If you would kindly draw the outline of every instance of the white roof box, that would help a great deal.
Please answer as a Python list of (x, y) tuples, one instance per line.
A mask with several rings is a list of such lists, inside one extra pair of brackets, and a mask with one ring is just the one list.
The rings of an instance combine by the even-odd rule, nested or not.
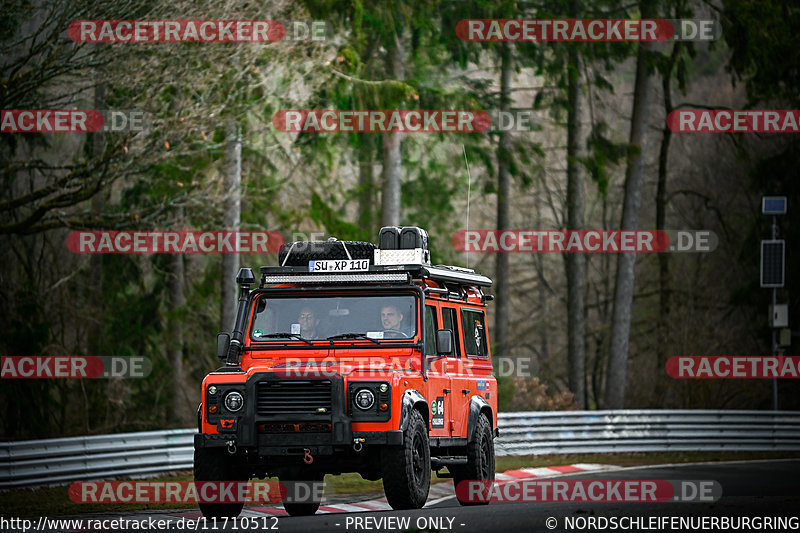
[(430, 254), (429, 250), (420, 248), (412, 249), (374, 249), (374, 265), (404, 265), (417, 264), (430, 265)]

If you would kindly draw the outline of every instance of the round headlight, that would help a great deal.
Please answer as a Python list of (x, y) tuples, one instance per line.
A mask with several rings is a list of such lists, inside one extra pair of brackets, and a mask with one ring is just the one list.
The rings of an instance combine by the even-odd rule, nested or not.
[(374, 394), (371, 390), (367, 389), (361, 389), (356, 392), (355, 398), (355, 404), (359, 409), (364, 410), (368, 410), (373, 406), (375, 402), (375, 398)]
[(233, 412), (237, 412), (242, 408), (244, 401), (243, 396), (238, 392), (234, 391), (227, 394), (224, 401), (226, 407), (229, 411)]

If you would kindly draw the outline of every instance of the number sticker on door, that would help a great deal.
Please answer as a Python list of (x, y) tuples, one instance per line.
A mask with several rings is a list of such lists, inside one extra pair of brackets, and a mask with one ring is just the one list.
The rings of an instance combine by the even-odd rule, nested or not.
[(444, 397), (439, 396), (433, 401), (431, 405), (431, 428), (444, 428)]

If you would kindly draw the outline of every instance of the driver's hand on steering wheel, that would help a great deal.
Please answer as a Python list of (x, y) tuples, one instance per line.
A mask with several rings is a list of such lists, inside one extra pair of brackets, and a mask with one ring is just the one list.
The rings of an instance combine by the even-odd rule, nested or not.
[(384, 338), (392, 339), (395, 338), (410, 338), (408, 334), (404, 333), (403, 331), (392, 329), (384, 330)]

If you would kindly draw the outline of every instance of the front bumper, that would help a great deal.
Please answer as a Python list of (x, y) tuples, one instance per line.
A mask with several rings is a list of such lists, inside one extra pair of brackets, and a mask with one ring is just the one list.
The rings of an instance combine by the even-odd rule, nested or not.
[[(261, 437), (270, 437), (255, 447), (259, 456), (271, 456), (304, 455), (306, 449), (313, 455), (333, 455), (337, 448), (350, 448), (358, 440), (363, 446), (376, 445), (403, 445), (403, 431), (397, 430), (376, 432), (351, 432), (352, 437), (347, 440), (334, 440), (329, 434), (304, 434), (295, 439), (275, 439), (276, 435), (265, 435)], [(231, 443), (235, 444), (238, 448), (243, 446), (235, 434), (203, 434), (199, 433), (194, 435), (194, 448), (221, 448), (226, 447)]]
[[(245, 449), (256, 453), (260, 456), (288, 456), (309, 454), (316, 455), (332, 455), (339, 451), (351, 448), (356, 441), (364, 445), (398, 445), (403, 443), (403, 434), (401, 430), (368, 432), (352, 432), (352, 420), (346, 410), (346, 398), (343, 378), (337, 375), (325, 378), (330, 381), (330, 403), (323, 413), (313, 412), (292, 413), (278, 408), (264, 408), (266, 404), (262, 402), (263, 396), (259, 397), (258, 387), (268, 383), (281, 388), (288, 382), (271, 373), (259, 373), (250, 377), (244, 387), (245, 405), (244, 411), (236, 417), (232, 428), (218, 434), (197, 433), (194, 438), (195, 448), (223, 448), (235, 443), (237, 449)], [(327, 425), (328, 431), (299, 431), (300, 425)], [(285, 428), (295, 425), (295, 431), (269, 431), (262, 428)], [(309, 382), (312, 380), (294, 380), (294, 383)], [(292, 394), (288, 388), (280, 394)], [(292, 405), (290, 397), (284, 405)], [(212, 418), (209, 423), (217, 423)]]

